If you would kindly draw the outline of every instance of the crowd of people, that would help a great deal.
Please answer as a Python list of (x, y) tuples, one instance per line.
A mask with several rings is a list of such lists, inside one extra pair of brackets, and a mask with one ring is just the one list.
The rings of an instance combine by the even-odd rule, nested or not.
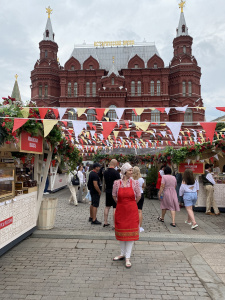
[[(90, 201), (90, 215), (88, 220), (93, 225), (103, 225), (97, 218), (97, 214), (102, 190), (103, 181), (105, 185), (105, 199), (104, 220), (103, 227), (109, 227), (108, 219), (110, 208), (113, 207), (113, 214), (115, 237), (120, 243), (121, 252), (119, 256), (114, 257), (113, 261), (125, 260), (126, 269), (131, 267), (130, 258), (134, 241), (139, 239), (139, 234), (145, 230), (142, 226), (143, 219), (142, 212), (144, 201), (144, 194), (145, 182), (141, 175), (140, 170), (137, 166), (133, 167), (128, 163), (123, 164), (119, 170), (117, 159), (112, 159), (109, 164), (106, 170), (98, 163), (94, 163), (92, 166), (86, 165), (86, 168), (82, 165), (69, 175), (68, 180), (68, 186), (71, 192), (69, 203), (76, 205), (80, 202)], [(180, 211), (180, 206), (178, 198), (181, 197), (187, 212), (186, 224), (191, 225), (191, 229), (196, 229), (198, 226), (195, 219), (193, 208), (197, 201), (199, 187), (199, 183), (194, 177), (193, 172), (189, 169), (185, 170), (183, 176), (177, 173), (173, 175), (170, 166), (162, 166), (159, 171), (158, 178), (156, 186), (158, 190), (158, 197), (160, 201), (161, 215), (157, 218), (159, 222), (164, 222), (166, 212), (170, 211), (172, 220), (170, 224), (172, 227), (176, 227), (176, 212)], [(211, 174), (211, 165), (205, 164), (205, 174), (202, 175), (203, 183), (207, 193), (206, 208), (206, 214), (215, 215), (219, 215), (220, 213), (213, 196), (213, 187), (215, 182)], [(214, 214), (210, 211), (213, 206)]]

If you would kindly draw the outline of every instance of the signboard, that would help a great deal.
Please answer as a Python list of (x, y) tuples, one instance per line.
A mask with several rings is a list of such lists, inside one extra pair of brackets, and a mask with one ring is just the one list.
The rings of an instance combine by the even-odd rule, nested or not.
[(125, 40), (121, 41), (100, 41), (94, 42), (94, 46), (97, 47), (102, 47), (119, 46), (131, 46), (135, 44), (134, 40)]
[(23, 152), (29, 153), (42, 154), (43, 152), (43, 137), (40, 136), (36, 137), (31, 136), (28, 132), (22, 132), (20, 136), (20, 151)]
[(5, 220), (1, 221), (0, 222), (0, 229), (2, 229), (7, 226), (8, 226), (13, 223), (13, 217), (11, 217)]
[(194, 174), (204, 174), (204, 163), (194, 163), (196, 164), (189, 163), (191, 164), (185, 163), (180, 163), (178, 167), (178, 172), (181, 173), (185, 173), (183, 172), (187, 169), (191, 169), (192, 170)]

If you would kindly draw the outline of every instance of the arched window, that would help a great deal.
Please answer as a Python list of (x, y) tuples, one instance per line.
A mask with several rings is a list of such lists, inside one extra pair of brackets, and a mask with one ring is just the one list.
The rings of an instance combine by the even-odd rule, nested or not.
[(151, 96), (154, 96), (154, 81), (151, 81), (150, 86), (150, 90)]
[(182, 25), (182, 31), (184, 34), (185, 30), (185, 25)]
[(71, 120), (77, 120), (77, 114), (75, 110), (74, 109), (70, 109), (68, 112), (68, 119)]
[(77, 82), (74, 82), (74, 97), (78, 97), (78, 86)]
[(133, 110), (132, 111), (132, 117), (131, 118), (133, 122), (140, 122), (141, 120), (141, 116), (139, 115), (136, 116)]
[(141, 81), (138, 81), (137, 86), (137, 96), (141, 96)]
[(139, 65), (137, 64), (135, 64), (134, 68), (137, 69), (139, 68)]
[(115, 83), (115, 81), (113, 77), (111, 80), (111, 85), (114, 85)]
[[(185, 113), (184, 116), (184, 125), (188, 126), (187, 125), (192, 125), (191, 121), (192, 123), (193, 121), (193, 116), (192, 109), (188, 108), (187, 108)], [(186, 124), (185, 123), (186, 121)]]
[(159, 123), (160, 121), (160, 112), (157, 110), (155, 110), (151, 112), (151, 122)]
[(74, 69), (75, 71), (75, 68), (73, 64), (71, 67), (72, 72)]
[(86, 82), (86, 96), (89, 97), (90, 97), (90, 83), (88, 82)]
[(48, 56), (48, 52), (49, 51), (45, 50), (45, 58), (49, 57)]
[(92, 97), (96, 97), (96, 82), (93, 82), (92, 85)]
[(110, 120), (114, 120), (117, 119), (117, 115), (115, 110), (113, 109), (117, 107), (114, 105), (110, 105), (109, 108), (112, 108), (108, 111), (107, 116), (107, 118), (108, 116)]
[(68, 97), (71, 97), (71, 82), (68, 83), (67, 93)]
[(46, 37), (49, 37), (49, 30), (46, 30)]
[(131, 96), (135, 96), (135, 81), (132, 81), (131, 84)]
[(45, 93), (44, 94), (45, 98), (48, 97), (48, 85), (45, 85)]
[(156, 63), (154, 63), (154, 69), (157, 69), (158, 67)]
[(87, 121), (95, 121), (96, 119), (95, 114), (95, 110), (91, 109), (90, 108), (87, 112)]
[(157, 96), (160, 96), (161, 92), (161, 83), (158, 79), (157, 84)]
[(186, 53), (186, 46), (183, 46), (183, 53)]
[(192, 83), (190, 80), (188, 83), (188, 95), (191, 96), (192, 96)]
[(39, 85), (39, 98), (42, 98), (42, 85)]
[(185, 96), (186, 96), (186, 83), (184, 80), (182, 83), (182, 95)]

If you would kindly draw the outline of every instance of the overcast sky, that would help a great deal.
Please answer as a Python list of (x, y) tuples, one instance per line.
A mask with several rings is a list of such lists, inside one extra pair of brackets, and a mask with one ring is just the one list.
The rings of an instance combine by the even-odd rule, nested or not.
[[(45, 8), (50, 5), (53, 10), (51, 17), (55, 40), (59, 47), (58, 57), (62, 66), (69, 58), (75, 44), (83, 43), (92, 44), (97, 41), (134, 40), (141, 43), (144, 39), (148, 42), (155, 42), (157, 48), (167, 67), (173, 56), (173, 49), (172, 44), (179, 21), (180, 11), (177, 0), (47, 0), (0, 0), (0, 97), (11, 95), (15, 79), (14, 74), (19, 74), (18, 81), (22, 99), (24, 102), (30, 99), (30, 73), (39, 57), (39, 43), (42, 39), (47, 20), (47, 14)], [(202, 70), (201, 86), (204, 105), (209, 108), (206, 112), (207, 121), (222, 114), (211, 108), (215, 106), (225, 106), (225, 27), (224, 0), (187, 0), (184, 14), (189, 31), (189, 35), (193, 37), (193, 54)]]

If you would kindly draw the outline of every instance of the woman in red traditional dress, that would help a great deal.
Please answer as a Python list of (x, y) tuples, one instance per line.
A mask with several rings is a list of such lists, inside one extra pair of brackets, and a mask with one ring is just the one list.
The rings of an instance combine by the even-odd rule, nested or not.
[(161, 184), (162, 177), (164, 174), (164, 170), (165, 166), (161, 166), (161, 167), (158, 173), (158, 177), (156, 185), (156, 189), (158, 189), (159, 191)]
[(115, 215), (115, 233), (116, 239), (120, 241), (121, 255), (114, 257), (113, 261), (118, 261), (126, 259), (126, 268), (131, 268), (130, 257), (134, 241), (139, 239), (139, 217), (137, 203), (141, 197), (141, 193), (138, 181), (132, 179), (133, 169), (129, 163), (126, 163), (121, 167), (122, 179), (115, 181), (113, 187), (112, 195), (117, 204)]

